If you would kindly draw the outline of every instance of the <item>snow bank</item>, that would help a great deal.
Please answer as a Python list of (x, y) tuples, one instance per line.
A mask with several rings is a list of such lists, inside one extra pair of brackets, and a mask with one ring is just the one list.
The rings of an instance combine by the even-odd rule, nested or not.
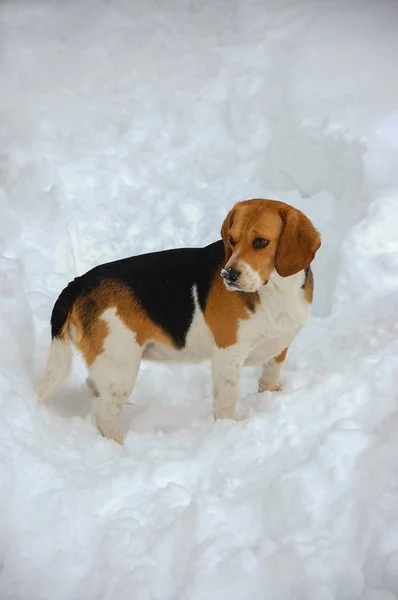
[[(60, 2), (22, 1), (2, 4), (1, 92), (1, 252), (0, 587), (1, 600), (224, 600), (392, 600), (398, 598), (398, 414), (397, 410), (398, 160), (397, 5), (393, 2), (248, 2), (170, 3), (113, 1)], [(97, 263), (145, 251), (183, 245), (203, 245), (216, 239), (225, 214), (235, 200), (257, 196), (280, 198), (303, 209), (323, 232), (323, 246), (315, 265), (316, 295), (313, 317), (292, 348), (284, 372), (283, 393), (254, 395), (257, 369), (246, 369), (241, 387), (251, 416), (241, 423), (212, 422), (210, 367), (143, 365), (133, 398), (137, 406), (126, 407), (124, 426), (128, 433), (124, 448), (98, 436), (81, 363), (76, 361), (72, 377), (49, 406), (36, 406), (31, 383), (43, 367), (49, 343), (49, 316), (56, 296), (68, 281)]]

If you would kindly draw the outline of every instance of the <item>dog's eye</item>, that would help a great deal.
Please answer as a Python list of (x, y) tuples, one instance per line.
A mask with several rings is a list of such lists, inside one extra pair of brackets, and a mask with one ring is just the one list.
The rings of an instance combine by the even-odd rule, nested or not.
[(231, 246), (235, 246), (236, 244), (236, 242), (232, 236), (228, 236), (230, 237), (228, 238), (231, 245)]
[(269, 243), (269, 240), (268, 240), (261, 238), (255, 238), (252, 244), (253, 246), (253, 248), (258, 249), (266, 247)]

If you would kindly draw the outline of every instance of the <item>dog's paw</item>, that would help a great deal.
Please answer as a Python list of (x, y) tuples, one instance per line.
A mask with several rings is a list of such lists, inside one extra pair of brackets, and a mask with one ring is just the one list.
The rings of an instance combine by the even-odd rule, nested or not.
[(101, 431), (101, 432), (104, 438), (110, 439), (122, 445), (124, 444), (124, 436), (121, 430), (117, 429), (109, 431), (105, 432)]
[(260, 381), (258, 387), (258, 393), (262, 393), (266, 391), (276, 392), (280, 392), (282, 388), (280, 384), (271, 384), (268, 382), (264, 382)]
[(120, 444), (123, 445), (124, 441), (124, 436), (121, 430), (113, 425), (106, 422), (102, 422), (101, 420), (97, 418), (97, 426), (102, 436), (108, 439), (111, 439)]
[(235, 409), (233, 410), (225, 410), (215, 411), (214, 416), (215, 420), (223, 420), (227, 419), (237, 421), (245, 420), (246, 414), (243, 414), (237, 413)]

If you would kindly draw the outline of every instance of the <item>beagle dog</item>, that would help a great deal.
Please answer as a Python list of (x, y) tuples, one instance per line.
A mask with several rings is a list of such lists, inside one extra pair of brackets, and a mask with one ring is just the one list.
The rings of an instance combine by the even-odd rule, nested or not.
[(183, 248), (151, 253), (124, 259), (98, 266), (71, 282), (61, 293), (54, 306), (51, 319), (52, 342), (44, 375), (37, 388), (38, 400), (45, 400), (69, 373), (72, 360), (72, 344), (82, 353), (89, 372), (88, 385), (99, 400), (96, 421), (99, 429), (104, 436), (122, 443), (123, 437), (119, 423), (121, 412), (133, 389), (142, 359), (195, 362), (210, 359), (212, 367), (214, 408), (215, 418), (236, 419), (235, 406), (239, 393), (240, 372), (244, 365), (263, 364), (258, 391), (279, 391), (279, 374), (289, 346), (307, 320), (313, 295), (313, 277), (310, 265), (320, 245), (320, 235), (310, 220), (300, 211), (282, 202), (262, 199), (254, 199), (237, 203), (228, 214), (221, 228), (222, 239), (203, 248)]

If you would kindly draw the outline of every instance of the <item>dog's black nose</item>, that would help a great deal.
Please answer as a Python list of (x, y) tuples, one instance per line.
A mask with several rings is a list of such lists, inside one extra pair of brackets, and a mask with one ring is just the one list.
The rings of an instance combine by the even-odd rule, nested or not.
[(234, 283), (238, 280), (240, 276), (240, 272), (233, 268), (230, 268), (226, 269), (222, 269), (221, 273), (225, 281), (229, 283)]

